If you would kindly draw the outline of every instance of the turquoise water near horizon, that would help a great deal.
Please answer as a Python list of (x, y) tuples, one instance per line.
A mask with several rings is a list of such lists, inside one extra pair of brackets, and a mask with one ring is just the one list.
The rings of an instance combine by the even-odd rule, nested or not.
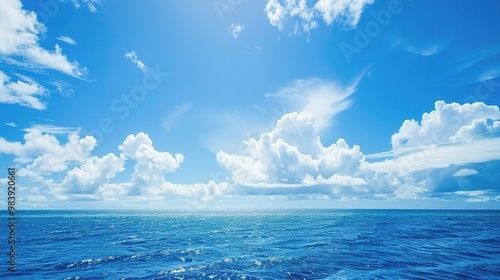
[[(17, 211), (16, 272), (8, 272), (6, 263), (8, 256), (3, 253), (1, 279), (14, 279), (500, 279), (500, 211), (482, 210), (335, 210), (198, 211), (133, 211), (129, 210)], [(3, 252), (9, 252), (6, 238), (0, 245)]]

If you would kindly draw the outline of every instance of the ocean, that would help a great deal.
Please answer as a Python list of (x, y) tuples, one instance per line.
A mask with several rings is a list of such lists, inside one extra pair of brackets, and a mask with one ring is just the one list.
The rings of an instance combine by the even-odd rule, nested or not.
[[(16, 246), (16, 272), (8, 271), (6, 263), (8, 256), (3, 254), (1, 279), (14, 279), (500, 279), (500, 211), (398, 210), (290, 210), (183, 212), (94, 210), (90, 211), (17, 211)], [(2, 238), (2, 252), (8, 252), (7, 238)]]

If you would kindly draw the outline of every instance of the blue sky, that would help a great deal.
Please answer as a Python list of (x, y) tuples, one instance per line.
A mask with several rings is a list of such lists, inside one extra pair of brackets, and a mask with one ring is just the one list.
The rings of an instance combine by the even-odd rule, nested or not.
[(496, 31), (500, 22), (499, 1), (462, 2), (398, 1), (279, 0), (141, 1), (57, 0), (37, 1), (8, 0), (0, 2), (0, 168), (17, 167), (19, 206), (28, 209), (65, 208), (156, 208), (169, 209), (268, 208), (500, 208), (500, 34)]

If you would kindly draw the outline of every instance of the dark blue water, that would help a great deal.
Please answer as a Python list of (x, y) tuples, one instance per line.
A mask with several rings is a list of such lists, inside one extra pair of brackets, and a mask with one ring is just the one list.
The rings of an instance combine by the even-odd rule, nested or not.
[[(17, 273), (7, 272), (7, 256), (3, 254), (1, 278), (30, 279), (500, 279), (500, 211), (494, 211), (312, 210), (275, 210), (256, 212), (205, 212), (201, 213), (121, 211), (27, 211), (18, 213), (17, 228)], [(0, 245), (3, 253), (7, 250), (7, 240)]]

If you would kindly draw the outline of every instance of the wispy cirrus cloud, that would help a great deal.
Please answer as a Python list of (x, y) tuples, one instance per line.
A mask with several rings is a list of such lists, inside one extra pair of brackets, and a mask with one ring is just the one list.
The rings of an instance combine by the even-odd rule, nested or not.
[(60, 36), (56, 38), (56, 39), (64, 42), (71, 45), (77, 45), (77, 44), (71, 37), (67, 36)]
[(335, 115), (349, 108), (352, 102), (351, 96), (356, 90), (357, 84), (364, 75), (365, 71), (353, 82), (347, 86), (342, 86), (335, 82), (316, 78), (304, 79), (300, 79), (296, 80), (288, 86), (281, 89), (276, 93), (265, 95), (269, 98), (278, 99), (293, 111), (308, 113), (314, 115), (315, 119), (314, 128), (318, 133), (330, 125)]
[(40, 37), (47, 33), (47, 28), (43, 24), (39, 22), (34, 12), (23, 9), (22, 4), (19, 0), (8, 0), (0, 2), (0, 17), (4, 24), (0, 24), (0, 35), (3, 39), (0, 42), (0, 59), (7, 63), (23, 66), (28, 69), (32, 68), (37, 69), (49, 69), (57, 71), (79, 78), (83, 78), (87, 74), (87, 69), (80, 66), (78, 62), (70, 62), (66, 56), (62, 53), (62, 49), (56, 44), (53, 51), (46, 50), (39, 45)]
[(494, 47), (492, 48), (480, 49), (471, 54), (462, 57), (458, 59), (451, 72), (452, 76), (462, 72), (466, 71), (471, 68), (484, 61), (498, 55), (500, 52), (500, 47)]
[(408, 46), (405, 50), (411, 53), (423, 56), (431, 56), (437, 54), (443, 50), (444, 46), (439, 44), (433, 44), (435, 45), (430, 45), (426, 47), (423, 47), (419, 48), (413, 45)]
[[(491, 161), (500, 160), (500, 138), (488, 138), (475, 140), (471, 142), (459, 142), (449, 145), (431, 145), (421, 146), (413, 152), (398, 156), (394, 158), (376, 162), (367, 163), (363, 168), (373, 170), (378, 172), (393, 173), (398, 173), (402, 175), (406, 175), (423, 171), (435, 169), (447, 168), (453, 165), (463, 165), (481, 163)], [(369, 154), (366, 158), (371, 158)]]
[(461, 169), (453, 174), (452, 176), (454, 177), (458, 177), (469, 176), (474, 175), (480, 173), (477, 170), (465, 168), (463, 169)]
[(62, 127), (53, 125), (41, 124), (34, 124), (29, 127), (22, 130), (28, 133), (35, 131), (39, 131), (39, 132), (48, 134), (57, 135), (69, 134), (73, 132), (77, 132), (78, 130), (77, 128), (73, 127)]
[[(9, 104), (16, 104), (38, 110), (43, 110), (47, 108), (47, 103), (43, 101), (43, 97), (49, 96), (52, 88), (51, 83), (60, 83), (56, 80), (40, 79), (38, 83), (25, 72), (33, 72), (44, 73), (48, 71), (54, 71), (80, 79), (85, 80), (88, 72), (86, 68), (81, 66), (77, 61), (70, 61), (57, 43), (52, 51), (41, 46), (40, 41), (46, 36), (47, 28), (40, 22), (34, 12), (24, 9), (20, 0), (6, 0), (0, 2), (0, 48), (0, 63), (10, 66), (3, 68), (0, 72), (0, 103)], [(76, 44), (72, 38), (62, 35), (58, 40), (71, 44)], [(12, 76), (18, 76), (17, 80)], [(18, 71), (25, 74), (15, 73)]]

